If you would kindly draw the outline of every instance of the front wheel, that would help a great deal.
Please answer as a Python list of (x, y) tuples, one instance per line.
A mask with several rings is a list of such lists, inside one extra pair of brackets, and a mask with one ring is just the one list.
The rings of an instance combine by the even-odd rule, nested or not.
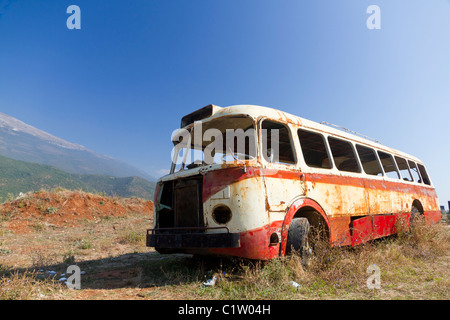
[(289, 227), (287, 239), (286, 254), (289, 255), (295, 253), (299, 254), (302, 260), (303, 265), (307, 265), (309, 258), (311, 254), (311, 250), (308, 239), (308, 234), (310, 230), (310, 226), (309, 222), (307, 218), (294, 218), (290, 224)]

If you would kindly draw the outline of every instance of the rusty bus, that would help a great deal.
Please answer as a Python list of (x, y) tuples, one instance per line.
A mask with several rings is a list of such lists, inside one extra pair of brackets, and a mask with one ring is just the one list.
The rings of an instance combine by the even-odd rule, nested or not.
[[(369, 240), (397, 233), (398, 221), (406, 221), (407, 226), (417, 216), (422, 216), (427, 223), (436, 223), (441, 217), (437, 195), (423, 163), (415, 157), (353, 134), (267, 107), (240, 105), (223, 108), (209, 105), (182, 118), (180, 130), (185, 134), (175, 134), (172, 169), (169, 174), (159, 179), (155, 193), (154, 227), (147, 231), (147, 246), (154, 247), (159, 253), (188, 253), (200, 255), (223, 255), (265, 260), (289, 254), (291, 250), (308, 251), (310, 230), (322, 229), (330, 245), (353, 246)], [(225, 138), (216, 145), (224, 144), (222, 153), (212, 152), (206, 156), (207, 147), (204, 141), (213, 141), (212, 137), (202, 137), (212, 128), (220, 135), (231, 129), (245, 132), (243, 149), (237, 154), (235, 147), (228, 147), (228, 142), (236, 142), (236, 138)], [(271, 148), (277, 139), (278, 155), (275, 161), (271, 156)], [(201, 143), (194, 143), (196, 134), (202, 138)], [(209, 157), (211, 161), (205, 163), (205, 157)]]

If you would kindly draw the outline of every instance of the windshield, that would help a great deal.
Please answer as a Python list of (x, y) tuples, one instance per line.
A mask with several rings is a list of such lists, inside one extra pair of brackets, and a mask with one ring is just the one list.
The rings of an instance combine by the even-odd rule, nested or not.
[(193, 127), (189, 130), (183, 129), (178, 130), (172, 137), (174, 145), (172, 153), (172, 164), (171, 173), (184, 170), (195, 168), (200, 166), (230, 162), (240, 162), (256, 158), (256, 137), (253, 119), (247, 116), (230, 116), (215, 119), (205, 122), (195, 122)]

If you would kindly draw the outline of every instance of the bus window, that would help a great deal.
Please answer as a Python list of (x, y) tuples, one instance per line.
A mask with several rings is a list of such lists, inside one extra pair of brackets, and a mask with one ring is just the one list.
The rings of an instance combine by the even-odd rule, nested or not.
[(420, 174), (423, 179), (423, 183), (428, 184), (426, 185), (431, 185), (430, 179), (429, 178), (424, 166), (420, 164), (418, 164), (418, 169), (419, 167)]
[(415, 163), (415, 162), (408, 160), (408, 163), (412, 174), (415, 182), (421, 183), (422, 182), (421, 179), (418, 169)]
[(395, 156), (395, 161), (396, 159), (397, 166), (400, 172), (401, 178), (406, 181), (413, 181), (411, 174), (409, 170), (408, 165), (405, 159)]
[(282, 124), (272, 121), (268, 120), (264, 120), (261, 125), (263, 140), (263, 155), (266, 161), (273, 163), (296, 164), (296, 159), (293, 150), (293, 145), (291, 137), (289, 128)]
[(383, 173), (379, 162), (374, 149), (373, 149), (359, 145), (355, 145), (364, 170), (366, 174), (378, 176), (383, 176)]
[(400, 179), (400, 177), (393, 159), (391, 155), (387, 153), (378, 150), (378, 154), (384, 170), (387, 177), (396, 179)]
[[(175, 133), (171, 138), (175, 145), (171, 173), (183, 170), (193, 169), (202, 166), (230, 162), (240, 162), (246, 160), (251, 160), (256, 158), (256, 140), (254, 124), (253, 120), (249, 117), (241, 116), (228, 116), (218, 118), (195, 125), (191, 130), (181, 130)], [(196, 134), (201, 138), (196, 141)]]
[(337, 139), (332, 137), (328, 137), (328, 139), (333, 157), (336, 166), (340, 171), (355, 172), (361, 172), (359, 167), (355, 156), (354, 151), (350, 142)]
[(319, 134), (299, 129), (298, 134), (303, 155), (306, 164), (310, 167), (331, 169), (332, 167), (331, 162), (328, 155), (323, 136)]

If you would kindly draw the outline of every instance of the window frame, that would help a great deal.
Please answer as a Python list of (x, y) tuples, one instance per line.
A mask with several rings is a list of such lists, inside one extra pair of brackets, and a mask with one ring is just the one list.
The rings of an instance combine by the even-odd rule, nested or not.
[[(330, 148), (327, 140), (327, 136), (319, 132), (303, 128), (304, 127), (298, 127), (296, 131), (297, 136), (297, 140), (300, 148), (299, 151), (301, 151), (301, 156), (302, 160), (308, 168), (322, 170), (333, 170), (335, 167), (333, 157), (332, 157)], [(328, 159), (330, 163), (330, 167), (329, 168), (325, 167), (318, 167), (309, 165), (306, 161), (302, 146), (302, 145), (299, 133), (301, 131), (303, 131), (311, 134), (315, 134), (321, 137)]]
[(415, 183), (422, 184), (423, 184), (422, 176), (421, 175), (418, 167), (416, 162), (410, 159), (407, 159), (409, 169), (412, 174), (413, 170), (411, 167), (410, 163), (412, 163), (414, 164), (417, 171), (417, 175), (419, 179), (419, 180), (416, 181), (414, 176), (413, 174), (413, 179)]
[[(376, 177), (381, 178), (385, 177), (385, 173), (381, 162), (377, 152), (378, 150), (370, 146), (364, 145), (360, 143), (355, 143), (355, 147), (358, 157), (359, 160), (364, 174), (370, 177)], [(381, 175), (376, 175), (365, 172), (367, 171), (364, 169), (364, 165), (359, 154), (358, 150), (358, 146), (363, 148), (370, 149), (373, 153), (378, 164), (378, 166), (380, 170)]]
[[(419, 171), (421, 178), (422, 184), (428, 186), (432, 187), (433, 185), (431, 179), (425, 166), (423, 163), (416, 162), (417, 168)], [(426, 174), (426, 177), (424, 177), (423, 173), (421, 171), (420, 167), (421, 165), (423, 169), (425, 174)], [(428, 183), (425, 182), (425, 179), (429, 180), (428, 181)]]
[[(258, 142), (259, 150), (258, 155), (263, 162), (267, 164), (273, 165), (296, 166), (298, 165), (298, 158), (297, 154), (298, 151), (294, 142), (292, 129), (288, 123), (284, 123), (267, 117), (261, 117), (258, 121), (257, 129), (258, 131), (257, 135), (259, 139), (259, 144)], [(276, 162), (272, 162), (268, 161), (268, 160), (264, 154), (262, 136), (262, 126), (264, 121), (268, 121), (284, 126), (287, 130), (289, 135), (292, 154), (295, 161), (291, 163), (289, 162), (284, 162), (280, 161)]]
[[(382, 167), (384, 173), (384, 177), (389, 179), (396, 180), (401, 180), (401, 176), (399, 170), (395, 161), (394, 156), (392, 153), (377, 149), (377, 154)], [(381, 153), (379, 152), (389, 155), (396, 170), (397, 176), (397, 178), (395, 178), (388, 176), (386, 172), (381, 158), (379, 153)], [(392, 172), (391, 170), (390, 172)]]
[[(398, 171), (400, 175), (400, 180), (403, 182), (414, 182), (414, 179), (410, 170), (408, 162), (408, 159), (398, 155), (394, 155), (394, 159), (396, 163)], [(402, 172), (399, 167), (399, 165), (397, 159), (398, 158), (406, 162), (407, 169), (411, 180), (405, 180), (401, 172)]]
[[(334, 165), (333, 166), (337, 171), (341, 173), (360, 174), (365, 173), (363, 170), (355, 145), (352, 141), (348, 139), (344, 139), (333, 135), (328, 135), (326, 140), (329, 148), (329, 152)], [(356, 164), (358, 168), (358, 171), (353, 171), (343, 170), (339, 169), (337, 165), (336, 164), (331, 145), (329, 139), (339, 140), (338, 141), (347, 143), (350, 145)]]

